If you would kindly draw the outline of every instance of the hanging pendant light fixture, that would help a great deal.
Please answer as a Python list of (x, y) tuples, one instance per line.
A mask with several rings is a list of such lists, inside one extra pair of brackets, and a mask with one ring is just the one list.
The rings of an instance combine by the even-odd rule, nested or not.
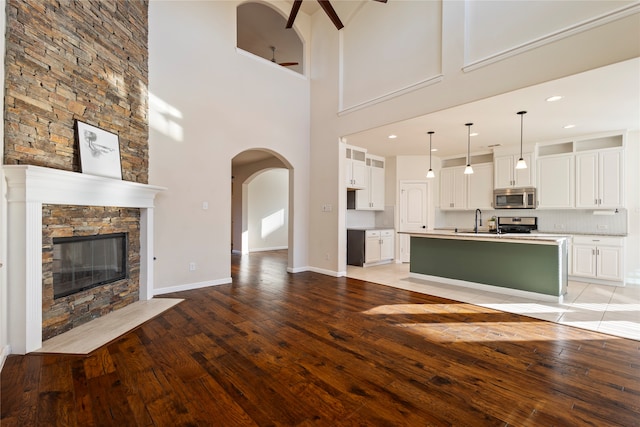
[(464, 174), (473, 174), (474, 172), (472, 167), (470, 163), (470, 145), (471, 127), (474, 123), (467, 123), (464, 125), (468, 127), (468, 144), (467, 163), (466, 167), (464, 170)]
[(516, 114), (520, 115), (521, 119), (521, 130), (520, 153), (520, 157), (516, 164), (515, 169), (526, 169), (527, 165), (524, 159), (523, 158), (523, 118), (527, 111), (521, 111)]
[(433, 178), (436, 176), (435, 175), (432, 169), (432, 136), (434, 133), (434, 131), (430, 131), (426, 133), (430, 134), (429, 135), (429, 169), (426, 175), (427, 178)]

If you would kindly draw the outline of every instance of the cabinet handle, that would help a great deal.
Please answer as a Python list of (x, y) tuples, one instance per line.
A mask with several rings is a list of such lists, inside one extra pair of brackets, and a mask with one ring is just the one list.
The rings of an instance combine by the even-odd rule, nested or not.
[(598, 204), (598, 200), (597, 197), (594, 201), (594, 204), (597, 205)]

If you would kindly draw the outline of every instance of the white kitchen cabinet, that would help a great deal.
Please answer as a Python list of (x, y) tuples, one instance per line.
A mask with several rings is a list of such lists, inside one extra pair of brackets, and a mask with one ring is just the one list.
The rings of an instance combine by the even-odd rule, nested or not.
[(365, 241), (365, 256), (364, 258), (365, 264), (377, 263), (392, 260), (394, 255), (394, 233), (392, 229), (385, 229), (383, 230), (366, 230)]
[(612, 208), (623, 207), (623, 153), (621, 149), (614, 149), (595, 152), (576, 153), (576, 208)]
[(366, 230), (365, 247), (365, 263), (370, 263), (380, 261), (381, 253), (381, 247), (380, 230)]
[(347, 188), (354, 189), (363, 189), (367, 187), (368, 176), (368, 172), (366, 164), (366, 149), (353, 146), (346, 146), (345, 177), (345, 183)]
[(450, 167), (441, 169), (440, 174), (440, 208), (443, 210), (449, 210), (466, 209), (466, 181), (464, 173), (464, 167)]
[(381, 234), (380, 241), (381, 239), (380, 258), (381, 261), (388, 260), (392, 260), (394, 257), (394, 249), (395, 245), (394, 238), (394, 231), (390, 229), (388, 230), (381, 230)]
[(385, 158), (366, 154), (366, 180), (367, 184), (365, 189), (356, 191), (356, 210), (384, 210), (385, 194)]
[(473, 165), (474, 173), (467, 176), (467, 208), (472, 209), (492, 209), (493, 203), (493, 164), (489, 163)]
[(464, 174), (465, 166), (457, 167), (449, 167), (441, 169), (440, 174), (440, 209), (445, 210), (486, 209), (490, 209), (492, 205), (493, 193), (493, 163), (484, 163), (482, 164), (473, 165), (474, 173), (469, 175)]
[(561, 209), (574, 207), (574, 158), (573, 154), (561, 154), (563, 155), (538, 157), (536, 164), (537, 168), (537, 207), (541, 209)]
[(534, 172), (535, 168), (533, 160), (534, 158), (533, 153), (523, 153), (522, 156), (527, 165), (527, 169), (515, 169), (516, 164), (520, 157), (520, 154), (515, 155), (499, 156), (494, 158), (494, 185), (496, 189), (519, 187), (530, 187), (534, 186)]
[(577, 280), (581, 280), (588, 279), (607, 282), (623, 282), (624, 278), (623, 274), (624, 244), (623, 238), (602, 236), (575, 236), (573, 239), (573, 261), (572, 276)]

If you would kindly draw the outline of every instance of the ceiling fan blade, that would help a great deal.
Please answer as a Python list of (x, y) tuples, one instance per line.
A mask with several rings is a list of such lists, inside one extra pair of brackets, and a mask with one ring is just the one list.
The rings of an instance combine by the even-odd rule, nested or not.
[(298, 62), (284, 62), (282, 63), (278, 63), (278, 65), (285, 67), (300, 65), (299, 64)]
[(330, 19), (334, 24), (338, 30), (342, 29), (344, 26), (338, 16), (334, 9), (331, 5), (329, 0), (317, 0), (320, 5)]
[(375, 1), (383, 3), (387, 3), (387, 0), (372, 0)]
[(298, 12), (302, 3), (302, 0), (295, 0), (292, 6), (292, 8), (285, 28), (290, 29), (288, 28), (292, 28), (294, 22)]

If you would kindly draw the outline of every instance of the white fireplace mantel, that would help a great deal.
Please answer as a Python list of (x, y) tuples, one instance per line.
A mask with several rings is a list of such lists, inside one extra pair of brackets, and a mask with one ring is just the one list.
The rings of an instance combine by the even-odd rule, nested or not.
[(155, 196), (166, 188), (156, 186), (30, 165), (4, 165), (3, 169), (7, 187), (8, 252), (7, 258), (9, 328), (9, 344), (13, 353), (24, 354), (42, 348), (42, 204), (57, 204), (87, 206), (108, 206), (128, 208), (140, 208), (140, 276), (139, 299), (146, 300), (153, 298), (153, 210)]

